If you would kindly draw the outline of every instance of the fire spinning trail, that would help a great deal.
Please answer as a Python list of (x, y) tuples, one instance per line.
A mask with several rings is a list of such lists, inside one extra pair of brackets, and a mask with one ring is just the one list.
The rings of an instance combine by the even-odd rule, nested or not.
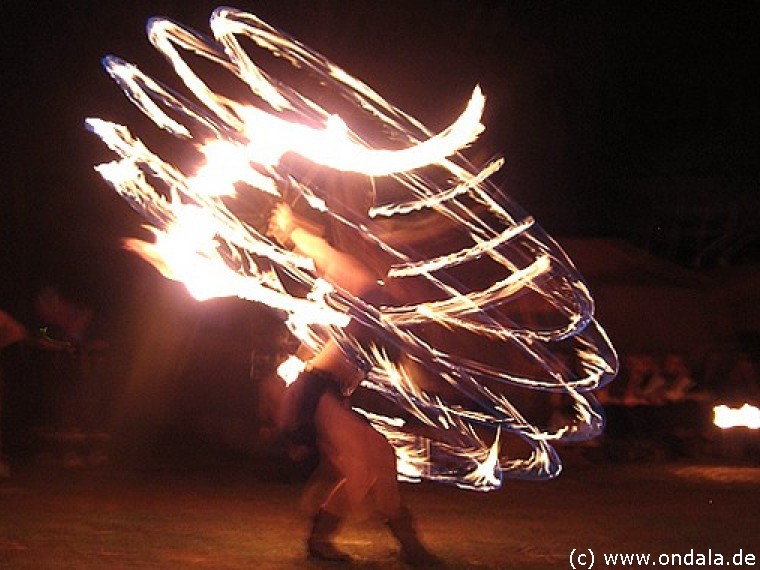
[[(284, 313), (290, 331), (316, 349), (332, 337), (346, 353), (372, 366), (361, 388), (382, 404), (359, 409), (397, 449), (401, 479), (443, 481), (482, 491), (500, 487), (502, 476), (545, 478), (559, 475), (561, 464), (552, 442), (586, 440), (603, 429), (603, 413), (591, 392), (613, 379), (617, 366), (615, 352), (594, 317), (594, 306), (584, 281), (560, 247), (488, 178), (502, 166), (502, 159), (477, 168), (461, 154), (482, 132), (483, 93), (476, 87), (462, 115), (437, 135), (325, 58), (250, 14), (218, 7), (209, 19), (214, 40), (166, 19), (151, 19), (147, 29), (151, 43), (167, 58), (188, 91), (186, 96), (144, 74), (135, 66), (110, 55), (103, 66), (134, 104), (157, 125), (199, 152), (198, 170), (189, 175), (151, 151), (124, 126), (93, 118), (86, 123), (121, 159), (95, 167), (105, 180), (146, 219), (155, 241), (128, 240), (128, 245), (168, 277), (183, 282), (198, 300), (229, 295), (266, 304)], [(376, 251), (390, 262), (378, 289), (395, 293), (371, 304), (315, 276), (312, 260), (279, 247), (238, 205), (256, 203), (263, 219), (276, 201), (299, 202), (359, 239), (358, 251)], [(246, 90), (244, 98), (218, 94), (191, 68), (190, 59), (208, 62)], [(314, 96), (296, 89), (265, 72), (248, 51), (284, 62), (298, 84), (312, 81)], [(374, 329), (377, 341), (368, 345), (345, 331), (350, 318)], [(335, 179), (355, 193), (356, 201), (330, 189)], [(280, 368), (299, 365), (292, 358)]]

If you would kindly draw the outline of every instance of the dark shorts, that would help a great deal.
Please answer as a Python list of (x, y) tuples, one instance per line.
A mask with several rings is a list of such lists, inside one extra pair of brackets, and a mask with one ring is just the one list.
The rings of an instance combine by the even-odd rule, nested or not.
[(299, 376), (287, 389), (285, 395), (290, 417), (282, 426), (284, 434), (291, 443), (295, 444), (312, 446), (316, 444), (315, 414), (321, 397), (326, 393), (333, 393), (337, 398), (342, 398), (338, 381), (332, 374), (318, 369), (313, 368), (304, 371)]

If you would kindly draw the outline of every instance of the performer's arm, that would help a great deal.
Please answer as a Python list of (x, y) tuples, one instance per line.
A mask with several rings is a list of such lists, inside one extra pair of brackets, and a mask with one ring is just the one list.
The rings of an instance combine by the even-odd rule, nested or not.
[(270, 222), (270, 232), (280, 243), (292, 245), (296, 250), (314, 261), (318, 274), (323, 276), (329, 281), (355, 295), (360, 296), (376, 284), (376, 279), (368, 268), (356, 259), (334, 248), (323, 238), (313, 233), (303, 224), (298, 219), (286, 205), (280, 205), (275, 211)]
[[(361, 296), (377, 284), (372, 272), (363, 264), (354, 258), (334, 248), (324, 239), (312, 231), (307, 224), (302, 224), (287, 206), (281, 204), (273, 213), (269, 226), (269, 234), (286, 247), (293, 247), (301, 253), (314, 261), (318, 273), (334, 284), (357, 296)], [(348, 360), (335, 342), (330, 339), (318, 354), (312, 356), (310, 363), (313, 367), (329, 372), (339, 379), (343, 387), (349, 390), (357, 385), (363, 377), (363, 372), (358, 369), (355, 363)]]

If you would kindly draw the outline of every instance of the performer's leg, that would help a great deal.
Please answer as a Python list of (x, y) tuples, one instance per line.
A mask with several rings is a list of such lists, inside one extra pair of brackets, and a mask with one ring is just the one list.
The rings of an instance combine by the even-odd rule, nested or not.
[(375, 482), (371, 490), (378, 512), (385, 518), (387, 526), (398, 541), (401, 548), (401, 556), (409, 565), (429, 567), (441, 565), (441, 561), (427, 549), (420, 539), (411, 512), (402, 504), (397, 477), (396, 458), (393, 448), (384, 437), (367, 424), (368, 431), (373, 432), (364, 434), (370, 462), (375, 473)]
[(416, 566), (433, 567), (442, 565), (442, 561), (438, 557), (431, 553), (421, 541), (417, 532), (413, 517), (409, 510), (404, 506), (397, 513), (385, 522), (393, 535), (397, 540), (401, 548), (401, 556), (409, 565)]
[(304, 502), (316, 510), (307, 544), (309, 557), (330, 561), (345, 561), (351, 559), (348, 555), (337, 548), (333, 543), (344, 518), (354, 510), (358, 495), (365, 495), (371, 484), (363, 484), (366, 488), (362, 491), (360, 482), (363, 478), (357, 467), (360, 458), (351, 458), (357, 451), (356, 443), (352, 439), (352, 420), (350, 414), (334, 394), (326, 393), (321, 396), (315, 412), (315, 425), (320, 456), (320, 464), (305, 493)]
[[(315, 519), (315, 523), (327, 514), (331, 517), (335, 525), (333, 533), (337, 532), (341, 518), (359, 511), (367, 502), (368, 494), (374, 499), (374, 507), (384, 518), (390, 530), (401, 546), (401, 555), (410, 565), (433, 566), (440, 564), (440, 560), (428, 551), (419, 538), (410, 513), (402, 504), (396, 474), (396, 457), (393, 449), (386, 439), (363, 418), (343, 405), (337, 397), (328, 393), (321, 398), (315, 417), (322, 461), (329, 464), (339, 478)], [(337, 550), (330, 543), (330, 549)]]
[(307, 542), (307, 546), (309, 557), (330, 561), (345, 561), (350, 560), (350, 556), (336, 548), (332, 542), (332, 540), (340, 528), (342, 520), (341, 517), (335, 515), (321, 508), (314, 517), (312, 521), (312, 528)]
[(397, 477), (397, 468), (395, 450), (384, 437), (368, 424), (366, 424), (366, 430), (364, 437), (367, 453), (367, 461), (372, 470), (374, 482), (371, 489), (371, 494), (374, 501), (375, 510), (386, 519), (390, 519), (401, 511), (402, 505)]
[(321, 399), (315, 417), (320, 453), (323, 463), (330, 465), (340, 483), (325, 500), (324, 508), (341, 516), (354, 515), (359, 511), (376, 481), (377, 475), (371, 450), (371, 436), (382, 437), (370, 427), (364, 419), (348, 408), (333, 394), (327, 393)]

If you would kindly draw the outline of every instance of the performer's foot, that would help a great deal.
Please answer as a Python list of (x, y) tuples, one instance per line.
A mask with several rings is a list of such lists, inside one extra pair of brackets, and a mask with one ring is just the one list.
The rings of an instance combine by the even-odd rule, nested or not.
[(401, 559), (410, 566), (420, 568), (444, 568), (445, 566), (444, 561), (423, 547), (422, 549), (410, 549), (402, 548), (401, 553)]
[(307, 549), (309, 558), (333, 562), (346, 562), (351, 559), (349, 555), (336, 548), (330, 539), (337, 533), (340, 526), (341, 518), (320, 509), (314, 518), (311, 533), (307, 542)]
[(402, 560), (411, 566), (417, 567), (436, 568), (441, 568), (445, 566), (442, 560), (429, 551), (419, 538), (413, 523), (412, 517), (408, 510), (404, 508), (399, 514), (393, 518), (388, 520), (387, 524), (392, 533), (399, 543), (401, 547), (400, 555)]
[(348, 554), (338, 549), (331, 542), (324, 542), (320, 543), (309, 541), (308, 546), (308, 558), (313, 559), (331, 562), (348, 562), (352, 559)]

